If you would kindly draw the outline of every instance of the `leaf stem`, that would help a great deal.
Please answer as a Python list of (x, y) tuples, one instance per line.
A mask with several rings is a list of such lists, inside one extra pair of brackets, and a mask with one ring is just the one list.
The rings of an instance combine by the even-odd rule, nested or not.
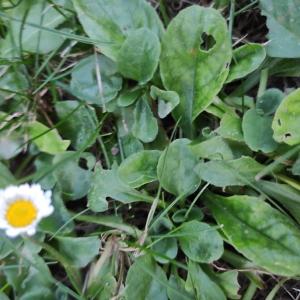
[(266, 68), (262, 70), (260, 75), (260, 79), (258, 91), (257, 96), (258, 98), (262, 96), (262, 95), (265, 91), (267, 86), (267, 84), (269, 72), (268, 68)]
[(242, 299), (243, 300), (252, 300), (254, 295), (256, 292), (257, 288), (256, 284), (252, 281), (251, 281)]

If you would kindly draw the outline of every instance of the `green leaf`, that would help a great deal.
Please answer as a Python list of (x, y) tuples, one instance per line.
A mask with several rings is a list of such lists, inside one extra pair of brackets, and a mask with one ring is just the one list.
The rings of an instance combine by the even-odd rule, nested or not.
[[(182, 209), (176, 210), (176, 211), (172, 216), (172, 218), (173, 222), (178, 223), (182, 223), (186, 221), (197, 220), (199, 221), (203, 219), (204, 215), (200, 207), (194, 207), (191, 209)], [(189, 212), (188, 214), (186, 213)]]
[(128, 272), (126, 280), (125, 293), (125, 300), (131, 300), (133, 299), (138, 300), (167, 300), (167, 292), (165, 287), (167, 280), (166, 276), (164, 272), (153, 260), (150, 256), (145, 255), (136, 259), (134, 263), (130, 268)]
[(272, 127), (274, 131), (274, 136), (273, 134), (274, 139), (278, 142), (283, 142), (289, 145), (294, 145), (300, 143), (300, 132), (299, 128), (300, 120), (300, 89), (298, 89), (286, 96), (283, 100), (277, 109), (273, 120)]
[(117, 72), (117, 67), (115, 63), (103, 55), (92, 55), (80, 60), (73, 69), (71, 76), (72, 76), (70, 85), (72, 93), (81, 100), (98, 106), (102, 106), (115, 98), (122, 87), (122, 77)]
[(126, 107), (134, 103), (138, 98), (142, 96), (143, 90), (139, 88), (134, 88), (130, 90), (126, 90), (119, 95), (117, 100), (118, 106), (122, 107)]
[(256, 105), (256, 109), (266, 115), (272, 115), (276, 110), (282, 101), (284, 97), (284, 93), (278, 89), (274, 88), (273, 88), (266, 90), (257, 100)]
[(72, 215), (68, 212), (62, 199), (59, 192), (56, 191), (58, 190), (54, 190), (52, 197), (52, 204), (54, 207), (54, 212), (48, 217), (44, 219), (40, 222), (39, 227), (43, 231), (53, 233), (57, 233), (58, 229), (61, 234), (64, 233), (68, 233), (72, 232), (73, 229), (74, 231), (74, 222), (70, 221), (72, 217)]
[(172, 275), (171, 275), (169, 279), (169, 285), (167, 290), (168, 296), (170, 300), (192, 300), (194, 299), (193, 295), (189, 294), (185, 289), (184, 284), (185, 283), (177, 274), (176, 276)]
[(124, 155), (124, 157), (129, 157), (130, 155), (144, 150), (143, 144), (136, 138), (130, 134), (127, 135), (120, 138), (123, 149)]
[(300, 155), (293, 165), (293, 166), (291, 170), (294, 175), (296, 175), (300, 176)]
[(300, 57), (300, 7), (298, 2), (293, 0), (288, 0), (284, 1), (278, 0), (260, 0), (260, 5), (262, 12), (267, 18), (267, 26), (269, 29), (268, 37), (269, 41), (267, 45), (267, 51), (268, 55), (272, 57), (276, 57), (293, 58)]
[(95, 212), (99, 212), (106, 211), (108, 207), (107, 199), (108, 197), (123, 203), (129, 203), (133, 202), (140, 201), (139, 193), (130, 187), (121, 180), (115, 165), (112, 170), (105, 170), (100, 167), (96, 167), (93, 176), (90, 190), (88, 196), (88, 207)]
[(261, 151), (267, 153), (274, 151), (278, 146), (272, 137), (273, 133), (271, 126), (272, 122), (272, 117), (268, 116), (260, 115), (256, 109), (249, 109), (244, 115), (242, 123), (242, 127), (244, 136), (244, 140), (251, 150), (256, 151)]
[(16, 156), (23, 150), (25, 142), (24, 141), (24, 137), (19, 133), (15, 131), (16, 132), (12, 132), (9, 130), (5, 131), (0, 132), (0, 159), (7, 160), (12, 158)]
[(136, 106), (134, 110), (134, 121), (132, 129), (132, 132), (134, 136), (142, 141), (142, 142), (147, 143), (154, 141), (158, 133), (158, 126), (156, 118), (154, 117), (150, 107), (147, 100), (145, 96), (144, 95), (136, 104)]
[(172, 112), (175, 107), (179, 104), (180, 100), (180, 99), (177, 93), (173, 91), (168, 91), (162, 90), (154, 86), (151, 86), (150, 94), (152, 98), (158, 100), (158, 113), (159, 117), (163, 119), (164, 118), (171, 112)]
[[(166, 89), (177, 92), (180, 98), (180, 102), (174, 111), (174, 115), (177, 120), (181, 119), (181, 125), (185, 130), (187, 135), (191, 134), (192, 121), (210, 104), (221, 89), (224, 82), (228, 74), (228, 66), (232, 55), (230, 39), (225, 20), (218, 11), (212, 8), (206, 8), (199, 6), (190, 6), (182, 11), (171, 21), (163, 38), (162, 45), (162, 50), (160, 62), (160, 70), (163, 83)], [(206, 50), (201, 44), (205, 44), (205, 37), (215, 42), (213, 46)]]
[(8, 168), (0, 161), (0, 189), (4, 188), (9, 185), (13, 185), (15, 182), (16, 181), (14, 177)]
[(232, 115), (227, 113), (225, 113), (222, 118), (220, 123), (220, 127), (217, 129), (217, 133), (224, 138), (225, 138), (236, 141), (243, 141), (242, 123), (241, 119), (237, 116)]
[(155, 254), (154, 256), (155, 260), (162, 264), (167, 264), (177, 256), (178, 249), (177, 242), (175, 238), (165, 238), (156, 243), (152, 246), (152, 250)]
[(131, 155), (122, 162), (118, 169), (118, 174), (121, 180), (123, 181), (131, 187), (136, 188), (141, 186), (147, 183), (157, 180), (157, 170), (156, 172), (158, 162), (161, 152), (156, 150), (144, 150)]
[(20, 238), (11, 239), (7, 237), (6, 236), (5, 234), (1, 229), (0, 234), (0, 259), (2, 260), (8, 256), (8, 255), (14, 251), (14, 249), (20, 247), (22, 243), (22, 239)]
[(55, 237), (58, 241), (58, 248), (61, 254), (67, 257), (73, 266), (80, 268), (87, 266), (95, 257), (95, 256), (99, 254), (100, 242), (99, 238), (95, 236), (91, 237)]
[(216, 136), (205, 141), (198, 143), (194, 143), (190, 145), (191, 150), (194, 155), (199, 158), (204, 158), (214, 160), (231, 159), (235, 158), (234, 157), (233, 153), (227, 141), (221, 137), (220, 136)]
[[(2, 90), (0, 90), (0, 104), (4, 103), (8, 99), (14, 95), (14, 92), (23, 92), (27, 90), (28, 88), (28, 83), (27, 79), (23, 73), (22, 68), (18, 68), (15, 66), (16, 69), (11, 68), (7, 68), (7, 66), (1, 68), (1, 72), (4, 72), (0, 77), (0, 85)], [(1, 49), (2, 47), (0, 42), (0, 44), (0, 55), (1, 53)], [(1, 115), (1, 121), (4, 121), (2, 120), (2, 116)], [(7, 71), (5, 72), (3, 71), (7, 69)], [(8, 91), (3, 91), (3, 90), (7, 90)]]
[(81, 157), (75, 156), (75, 152), (71, 151), (64, 152), (66, 153), (59, 154), (54, 157), (53, 164), (57, 165), (53, 172), (55, 178), (58, 186), (63, 193), (63, 197), (69, 200), (77, 200), (85, 196), (90, 188), (91, 172), (90, 170), (86, 170), (80, 167), (78, 164), (80, 158), (87, 160), (89, 155), (92, 156), (91, 154), (87, 154), (86, 158), (83, 154)]
[(214, 217), (220, 225), (222, 224), (222, 229), (226, 235), (230, 244), (231, 244), (247, 258), (268, 271), (275, 274), (285, 276), (294, 276), (300, 274), (299, 266), (300, 262), (300, 256), (299, 252), (300, 244), (300, 234), (299, 230), (289, 218), (281, 213), (259, 198), (238, 195), (229, 197), (225, 197), (212, 194), (205, 194), (206, 204), (212, 212)]
[(159, 181), (163, 188), (172, 194), (179, 196), (186, 196), (196, 191), (200, 184), (200, 180), (197, 174), (193, 170), (197, 163), (197, 158), (193, 154), (189, 147), (190, 141), (187, 139), (177, 139), (168, 146), (163, 152), (159, 160), (157, 168), (157, 172)]
[(220, 235), (216, 229), (205, 223), (199, 222), (195, 220), (193, 221), (187, 222), (182, 225), (178, 229), (175, 234), (178, 235), (178, 239), (181, 247), (186, 256), (192, 260), (203, 263), (211, 263), (221, 257), (224, 251), (223, 246), (223, 241)]
[(215, 186), (221, 187), (232, 186), (243, 186), (253, 182), (255, 177), (264, 167), (253, 159), (249, 157), (244, 157), (234, 160), (218, 160), (206, 162), (201, 162), (196, 166), (195, 170), (201, 179)]
[(238, 280), (239, 271), (235, 270), (231, 270), (226, 272), (218, 273), (214, 273), (214, 276), (215, 280), (225, 293), (226, 295), (229, 299), (239, 299), (242, 297), (238, 294), (240, 287)]
[(126, 38), (133, 30), (141, 28), (147, 28), (157, 35), (158, 37), (162, 35), (163, 31), (163, 26), (155, 10), (150, 4), (143, 0), (133, 0), (129, 2), (125, 2), (122, 0), (73, 0), (73, 3), (80, 21), (85, 31), (89, 37), (95, 40), (97, 45), (103, 54), (114, 60), (118, 58), (119, 51), (123, 44)]
[(300, 192), (296, 190), (290, 186), (286, 184), (280, 184), (276, 182), (274, 182), (263, 180), (259, 180), (256, 184), (262, 191), (271, 197), (279, 202), (282, 206), (286, 208), (295, 219), (300, 225)]
[(33, 143), (37, 146), (40, 151), (45, 152), (51, 154), (57, 154), (63, 152), (68, 148), (70, 144), (70, 140), (62, 140), (62, 139), (59, 135), (57, 129), (51, 129), (41, 123), (37, 121), (33, 121), (35, 122), (30, 123), (28, 127), (28, 131), (29, 135), (32, 140)]
[(256, 70), (260, 66), (264, 60), (266, 56), (266, 52), (264, 47), (260, 44), (256, 44), (252, 43), (253, 44), (247, 44), (242, 46), (238, 48), (233, 51), (233, 59), (230, 68), (228, 76), (225, 83), (228, 83), (238, 79), (242, 78)]
[[(59, 128), (60, 131), (64, 137), (70, 139), (71, 143), (74, 148), (79, 150), (83, 147), (88, 147), (94, 144), (96, 140), (95, 132), (97, 131), (97, 117), (94, 108), (87, 106), (80, 105), (80, 103), (76, 101), (62, 101), (55, 103), (55, 108), (58, 116), (63, 122)], [(88, 143), (92, 136), (95, 137)]]
[(186, 284), (186, 288), (189, 292), (193, 292), (195, 295), (195, 299), (204, 300), (227, 300), (221, 288), (201, 269), (200, 265), (195, 263), (190, 260), (188, 264), (188, 276)]
[(139, 84), (144, 84), (150, 80), (151, 80), (158, 66), (160, 53), (160, 43), (159, 39), (156, 34), (147, 28), (141, 28), (135, 31), (131, 31), (122, 45), (119, 51), (117, 59), (117, 64), (119, 72), (125, 77), (135, 80), (139, 82)]
[[(64, 41), (64, 36), (43, 30), (37, 27), (44, 27), (48, 29), (56, 29), (64, 22), (65, 22), (70, 14), (67, 10), (63, 10), (63, 15), (55, 9), (52, 4), (45, 0), (39, 1), (27, 0), (29, 1), (23, 1), (17, 5), (12, 9), (6, 11), (10, 17), (15, 18), (24, 22), (19, 22), (12, 20), (8, 22), (9, 30), (2, 47), (0, 47), (0, 52), (2, 57), (9, 57), (12, 55), (19, 55), (20, 50), (36, 53), (43, 54), (47, 53), (59, 47)], [(63, 0), (53, 1), (61, 6), (65, 5), (67, 1)], [(37, 24), (36, 28), (25, 23)]]

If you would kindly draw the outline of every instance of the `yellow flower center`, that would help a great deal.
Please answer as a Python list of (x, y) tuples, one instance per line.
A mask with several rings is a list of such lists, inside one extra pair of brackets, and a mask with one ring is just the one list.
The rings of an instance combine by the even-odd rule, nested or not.
[(30, 201), (25, 199), (17, 199), (8, 206), (5, 217), (9, 225), (19, 228), (20, 227), (25, 227), (31, 224), (36, 219), (37, 215), (37, 209), (35, 205)]

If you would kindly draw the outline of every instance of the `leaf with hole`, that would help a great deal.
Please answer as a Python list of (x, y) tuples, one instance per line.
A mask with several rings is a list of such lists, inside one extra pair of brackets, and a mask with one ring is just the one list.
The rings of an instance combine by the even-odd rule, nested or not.
[(274, 132), (273, 136), (276, 141), (280, 143), (285, 143), (289, 145), (295, 145), (300, 143), (300, 131), (299, 127), (300, 121), (300, 89), (297, 89), (284, 98), (277, 109), (275, 113), (274, 118), (272, 123), (272, 127)]
[(204, 194), (206, 204), (211, 211), (218, 224), (222, 225), (222, 229), (226, 235), (229, 243), (233, 245), (239, 252), (259, 266), (272, 273), (283, 276), (295, 276), (300, 274), (299, 266), (300, 264), (300, 256), (299, 252), (300, 244), (300, 232), (294, 222), (288, 217), (272, 207), (263, 200), (255, 197), (240, 195), (225, 197), (214, 194)]
[(164, 87), (168, 90), (177, 92), (180, 98), (180, 102), (174, 111), (174, 115), (184, 129), (187, 136), (191, 134), (192, 121), (210, 104), (221, 89), (224, 82), (228, 74), (228, 65), (231, 60), (232, 52), (229, 34), (225, 20), (218, 11), (212, 8), (206, 8), (199, 6), (191, 6), (181, 11), (169, 24), (166, 33), (163, 37), (162, 44), (162, 50), (160, 62), (160, 71)]

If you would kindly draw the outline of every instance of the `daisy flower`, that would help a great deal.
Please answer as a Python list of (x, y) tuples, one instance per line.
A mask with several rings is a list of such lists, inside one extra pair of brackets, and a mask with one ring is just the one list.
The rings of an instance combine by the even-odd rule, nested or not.
[(24, 184), (19, 186), (8, 186), (7, 188), (0, 190), (0, 228), (6, 231), (7, 236), (12, 237), (22, 234), (32, 235), (35, 234), (37, 225), (41, 219), (50, 215), (55, 210), (51, 204), (51, 191), (44, 192), (39, 184)]

